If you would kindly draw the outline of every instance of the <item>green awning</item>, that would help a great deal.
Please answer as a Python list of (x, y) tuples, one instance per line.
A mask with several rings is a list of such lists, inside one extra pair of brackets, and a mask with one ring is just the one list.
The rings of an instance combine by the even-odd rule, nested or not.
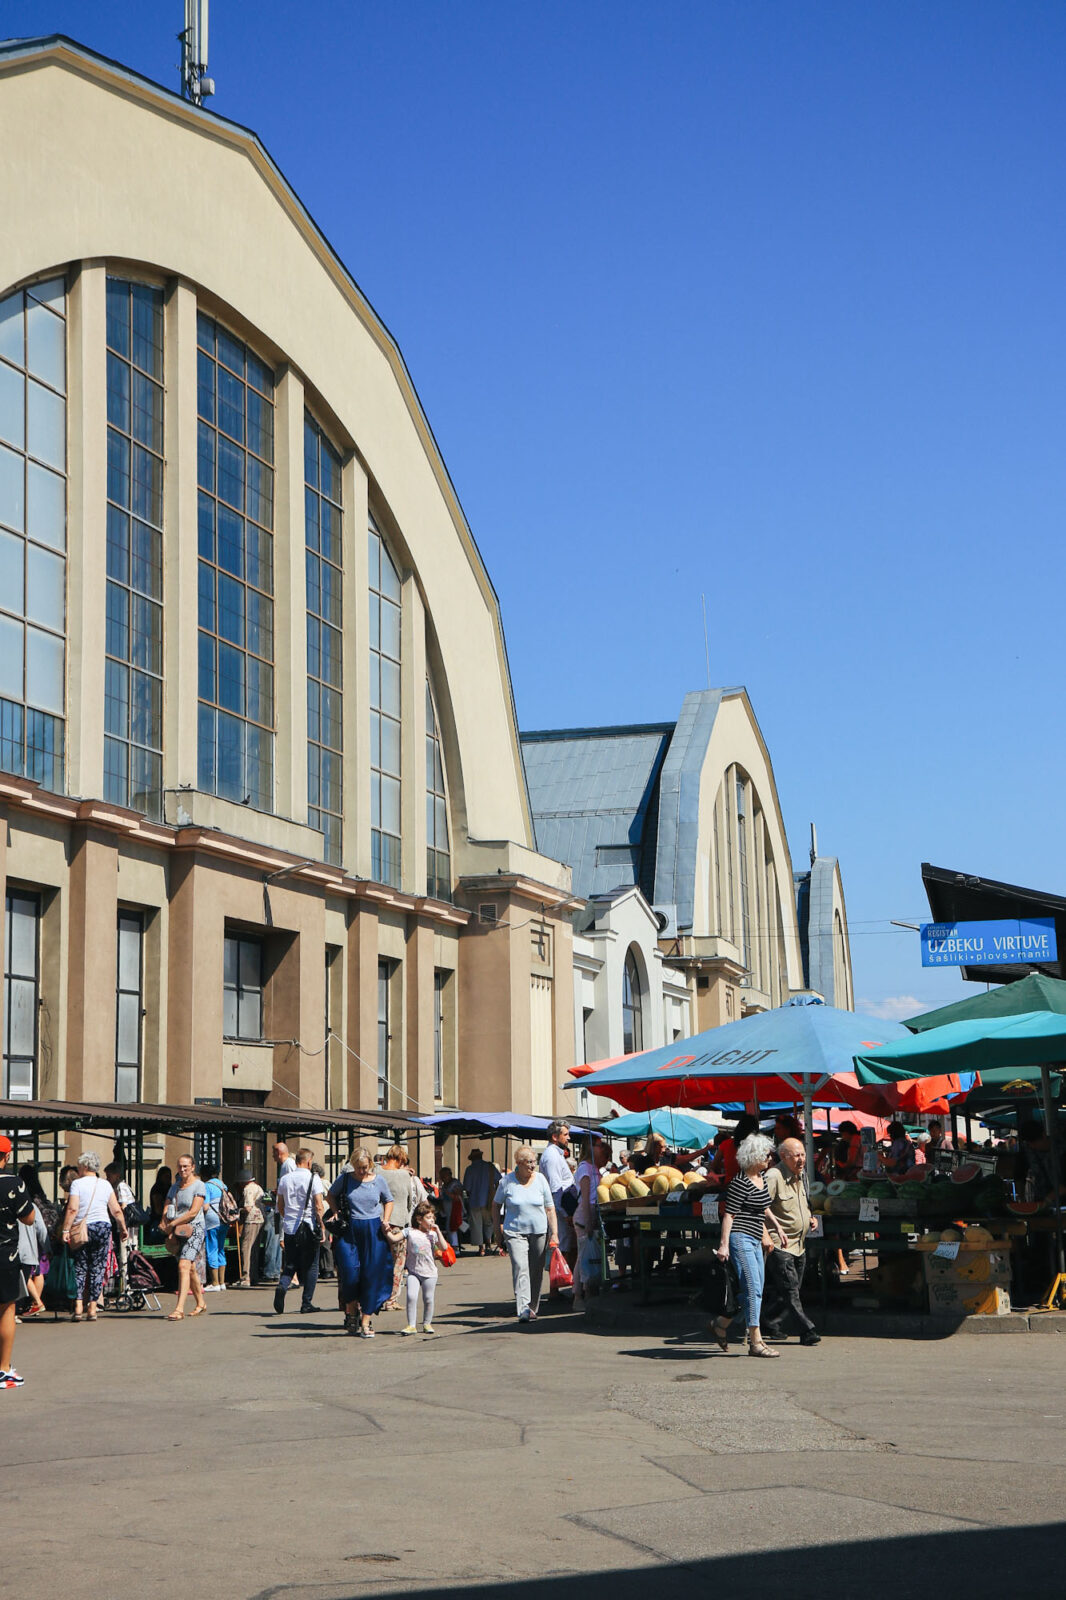
[(1030, 1071), (1039, 1079), (1041, 1063), (1062, 1063), (1066, 1069), (1066, 1015), (1043, 1011), (949, 1023), (854, 1057), (860, 1084), (880, 1084), (952, 1073), (981, 1072), (983, 1083), (989, 1074), (1001, 1068), (1016, 1079), (1028, 1077)]
[(996, 986), (985, 992), (974, 994), (962, 1000), (906, 1020), (904, 1025), (915, 1034), (958, 1022), (1041, 1011), (1066, 1014), (1066, 981), (1049, 977), (1043, 974), (1031, 974), (1017, 981)]

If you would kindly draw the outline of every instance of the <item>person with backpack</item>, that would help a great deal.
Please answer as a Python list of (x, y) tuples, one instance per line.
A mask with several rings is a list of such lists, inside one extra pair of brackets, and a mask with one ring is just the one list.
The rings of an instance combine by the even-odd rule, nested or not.
[(225, 1292), (225, 1244), (232, 1222), (236, 1220), (238, 1209), (215, 1163), (207, 1162), (201, 1174), (205, 1187), (204, 1215), (205, 1219), (205, 1248), (209, 1281), (204, 1286), (204, 1292)]

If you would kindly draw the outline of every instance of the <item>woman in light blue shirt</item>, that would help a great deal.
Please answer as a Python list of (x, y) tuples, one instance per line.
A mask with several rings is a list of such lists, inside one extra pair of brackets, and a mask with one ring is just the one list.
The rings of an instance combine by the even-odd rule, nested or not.
[(510, 1257), (518, 1320), (528, 1322), (537, 1318), (546, 1253), (558, 1243), (557, 1218), (548, 1182), (537, 1169), (536, 1156), (530, 1147), (521, 1145), (515, 1153), (515, 1170), (502, 1179), (494, 1197), (493, 1216), (497, 1236)]
[(376, 1169), (370, 1152), (362, 1148), (352, 1151), (349, 1168), (344, 1169), (329, 1190), (330, 1212), (339, 1216), (344, 1228), (333, 1240), (346, 1332), (366, 1338), (375, 1337), (371, 1318), (385, 1306), (392, 1290), (393, 1256), (385, 1231), (389, 1224), (394, 1202), (384, 1175)]

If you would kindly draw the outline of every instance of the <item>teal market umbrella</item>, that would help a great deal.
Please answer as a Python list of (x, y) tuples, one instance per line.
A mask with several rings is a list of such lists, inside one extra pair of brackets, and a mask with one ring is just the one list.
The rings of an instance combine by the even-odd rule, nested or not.
[(860, 1083), (876, 1085), (906, 1079), (975, 1070), (981, 1073), (982, 1085), (997, 1078), (1002, 1086), (1022, 1078), (1038, 1078), (1041, 1084), (1056, 1200), (1055, 1210), (1059, 1278), (1048, 1299), (1052, 1301), (1061, 1280), (1066, 1277), (1066, 1256), (1058, 1191), (1061, 1171), (1051, 1072), (1066, 1073), (1066, 1014), (1044, 1010), (952, 1022), (855, 1056), (856, 1073)]
[(651, 1133), (657, 1133), (667, 1140), (669, 1147), (677, 1149), (700, 1149), (716, 1135), (717, 1128), (709, 1122), (680, 1111), (666, 1108), (648, 1113), (636, 1113), (606, 1120), (601, 1124), (607, 1137), (632, 1138), (646, 1137)]

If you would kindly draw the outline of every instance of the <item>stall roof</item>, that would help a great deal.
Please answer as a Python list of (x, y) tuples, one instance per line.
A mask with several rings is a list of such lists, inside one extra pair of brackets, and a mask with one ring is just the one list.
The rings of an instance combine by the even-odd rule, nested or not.
[(422, 1132), (422, 1125), (414, 1119), (386, 1112), (354, 1110), (329, 1111), (265, 1106), (89, 1103), (85, 1102), (0, 1100), (0, 1126), (27, 1128), (109, 1129), (126, 1128), (176, 1133), (258, 1129), (265, 1131), (323, 1133), (333, 1130), (373, 1133), (392, 1131)]
[[(552, 1119), (514, 1112), (477, 1112), (456, 1109), (432, 1114), (416, 1119), (422, 1128), (447, 1136), (452, 1134), (481, 1136), (498, 1135), (535, 1137), (546, 1133)], [(601, 1120), (567, 1116), (563, 1118), (569, 1127), (587, 1130), (598, 1130), (606, 1124)]]
[(962, 976), (969, 981), (1009, 983), (1036, 969), (1056, 978), (1065, 978), (1063, 954), (1066, 950), (1066, 898), (1047, 893), (922, 863), (922, 876), (933, 920), (937, 922), (978, 921), (1042, 917), (1054, 918), (1060, 959), (1035, 968), (1030, 964), (1005, 964), (1001, 966), (962, 967)]

